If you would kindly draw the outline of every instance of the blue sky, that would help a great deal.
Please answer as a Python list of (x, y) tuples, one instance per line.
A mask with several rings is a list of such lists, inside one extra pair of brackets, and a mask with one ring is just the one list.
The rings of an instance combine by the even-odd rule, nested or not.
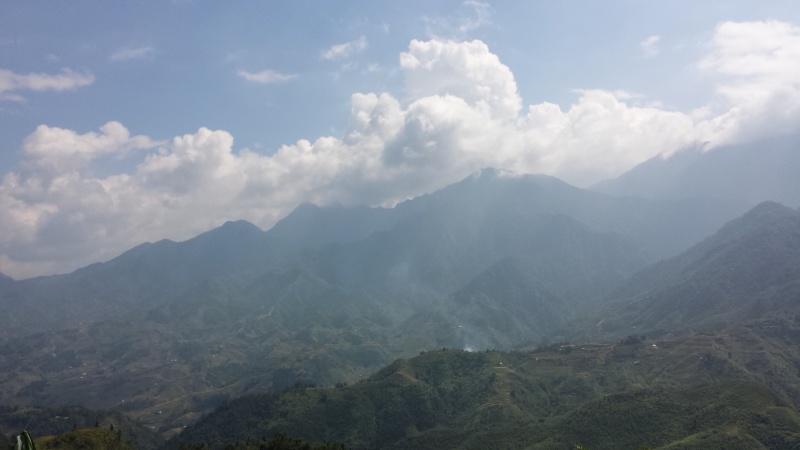
[(184, 239), (233, 219), (247, 219), (266, 229), (301, 202), (385, 205), (438, 189), (485, 165), (550, 174), (582, 187), (616, 175), (655, 155), (667, 155), (703, 141), (709, 149), (795, 130), (799, 115), (800, 8), (792, 1), (539, 1), (535, 2), (409, 1), (404, 2), (256, 1), (89, 2), (79, 1), (3, 1), (0, 24), (0, 271), (18, 278), (66, 271), (114, 256), (144, 240)]

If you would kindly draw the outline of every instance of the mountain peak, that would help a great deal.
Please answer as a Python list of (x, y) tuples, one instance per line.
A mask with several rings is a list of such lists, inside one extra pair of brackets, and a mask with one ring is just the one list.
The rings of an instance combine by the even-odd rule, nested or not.
[(798, 212), (780, 203), (773, 201), (763, 201), (754, 207), (743, 216), (743, 218), (764, 216), (769, 217), (792, 217), (797, 216)]
[(720, 326), (744, 319), (753, 320), (773, 314), (795, 313), (797, 309), (794, 301), (800, 292), (800, 279), (797, 274), (800, 267), (800, 212), (775, 202), (761, 202), (742, 216), (729, 222), (713, 235), (680, 255), (664, 261), (637, 274), (614, 295), (635, 300), (613, 314), (617, 323), (610, 328), (636, 324), (639, 329), (677, 329), (698, 326)]
[(508, 178), (512, 178), (522, 176), (514, 171), (506, 169), (499, 169), (491, 167), (487, 167), (475, 171), (467, 178), (476, 180), (479, 179), (487, 179)]
[(262, 234), (265, 232), (253, 224), (244, 220), (237, 220), (235, 221), (227, 221), (221, 226), (210, 230), (184, 242), (185, 243), (195, 241), (195, 242), (202, 241), (206, 239), (216, 239), (222, 236), (257, 236)]
[(238, 231), (251, 232), (256, 231), (261, 232), (262, 230), (255, 225), (245, 220), (238, 220), (234, 221), (226, 221), (220, 228), (225, 230), (232, 231)]
[(718, 231), (712, 238), (731, 240), (747, 235), (753, 232), (763, 232), (768, 230), (783, 229), (788, 225), (789, 229), (796, 228), (800, 222), (800, 212), (779, 203), (771, 201), (764, 201), (755, 206), (742, 216), (729, 222)]

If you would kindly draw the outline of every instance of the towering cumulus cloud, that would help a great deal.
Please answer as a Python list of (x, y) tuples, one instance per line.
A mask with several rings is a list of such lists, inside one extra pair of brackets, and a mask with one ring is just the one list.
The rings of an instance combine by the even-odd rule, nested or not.
[[(232, 219), (246, 219), (266, 229), (301, 202), (385, 205), (443, 187), (482, 167), (491, 166), (519, 171), (548, 173), (582, 186), (617, 175), (651, 156), (669, 154), (695, 142), (723, 143), (757, 137), (767, 128), (778, 132), (797, 125), (800, 106), (798, 91), (800, 35), (797, 28), (781, 22), (721, 23), (710, 43), (710, 53), (697, 65), (718, 81), (717, 96), (708, 107), (684, 113), (649, 105), (641, 98), (623, 91), (576, 90), (577, 100), (566, 109), (549, 102), (523, 106), (512, 71), (481, 41), (459, 42), (446, 40), (412, 41), (398, 61), (405, 80), (405, 93), (357, 93), (352, 96), (348, 130), (340, 137), (327, 136), (286, 145), (269, 155), (234, 147), (234, 138), (227, 131), (203, 129), (159, 143), (145, 136), (132, 136), (122, 124), (110, 121), (97, 132), (84, 133), (42, 125), (26, 139), (21, 149), (23, 161), (18, 172), (4, 174), (0, 191), (0, 271), (18, 277), (71, 270), (94, 261), (107, 259), (140, 242), (164, 238), (184, 239)], [(102, 162), (114, 158), (137, 158), (135, 169), (113, 171)]]

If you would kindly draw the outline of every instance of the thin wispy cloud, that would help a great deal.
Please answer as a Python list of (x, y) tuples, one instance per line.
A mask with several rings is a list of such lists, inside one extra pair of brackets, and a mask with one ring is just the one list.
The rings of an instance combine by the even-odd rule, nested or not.
[(651, 58), (657, 56), (661, 50), (659, 46), (661, 40), (661, 36), (655, 35), (651, 35), (641, 42), (640, 42), (639, 46), (643, 53), (645, 57)]
[(462, 6), (472, 11), (470, 14), (466, 14), (461, 18), (461, 22), (458, 27), (459, 31), (466, 34), (468, 32), (482, 27), (491, 23), (491, 8), (489, 4), (484, 2), (470, 0), (464, 2)]
[(362, 36), (355, 40), (339, 44), (333, 45), (322, 53), (322, 58), (326, 60), (339, 61), (347, 59), (354, 55), (363, 51), (367, 46), (367, 42), (366, 37)]
[(472, 0), (467, 0), (462, 3), (458, 10), (449, 16), (443, 17), (423, 17), (422, 19), (427, 25), (427, 32), (431, 37), (465, 39), (469, 33), (492, 23), (492, 8), (488, 3)]
[(152, 47), (140, 47), (138, 48), (126, 48), (118, 50), (112, 54), (109, 58), (112, 61), (118, 62), (144, 58), (154, 53), (155, 51)]
[(243, 70), (239, 70), (237, 74), (248, 81), (264, 84), (273, 84), (286, 82), (297, 77), (297, 75), (291, 74), (283, 74), (269, 69), (258, 72), (251, 72)]
[(19, 91), (34, 91), (38, 92), (49, 91), (65, 91), (92, 84), (95, 80), (94, 76), (90, 73), (82, 73), (76, 72), (68, 68), (64, 68), (61, 73), (55, 74), (37, 73), (19, 74), (7, 69), (0, 69), (0, 99), (19, 101), (23, 101), (25, 98), (15, 92)]
[(224, 58), (224, 62), (228, 63), (239, 62), (247, 56), (248, 52), (245, 50), (238, 50), (234, 51), (231, 51), (226, 54)]

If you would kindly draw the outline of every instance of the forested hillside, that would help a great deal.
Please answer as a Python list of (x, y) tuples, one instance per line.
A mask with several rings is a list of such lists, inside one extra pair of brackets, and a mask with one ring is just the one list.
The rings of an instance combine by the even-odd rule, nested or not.
[(782, 370), (793, 363), (788, 359), (757, 364), (758, 357), (743, 344), (748, 332), (733, 330), (714, 335), (655, 340), (633, 336), (616, 344), (554, 345), (531, 352), (466, 352), (458, 350), (437, 350), (406, 360), (398, 360), (362, 382), (334, 387), (297, 387), (279, 395), (250, 396), (230, 402), (171, 440), (170, 449), (182, 443), (204, 443), (222, 449), (235, 435), (250, 438), (284, 432), (314, 441), (336, 441), (352, 448), (569, 448), (577, 444), (600, 449), (638, 448), (647, 444), (655, 448), (708, 448), (715, 445), (749, 448), (800, 448), (800, 418), (793, 406), (766, 387), (793, 383), (797, 380), (771, 380), (758, 370)]

